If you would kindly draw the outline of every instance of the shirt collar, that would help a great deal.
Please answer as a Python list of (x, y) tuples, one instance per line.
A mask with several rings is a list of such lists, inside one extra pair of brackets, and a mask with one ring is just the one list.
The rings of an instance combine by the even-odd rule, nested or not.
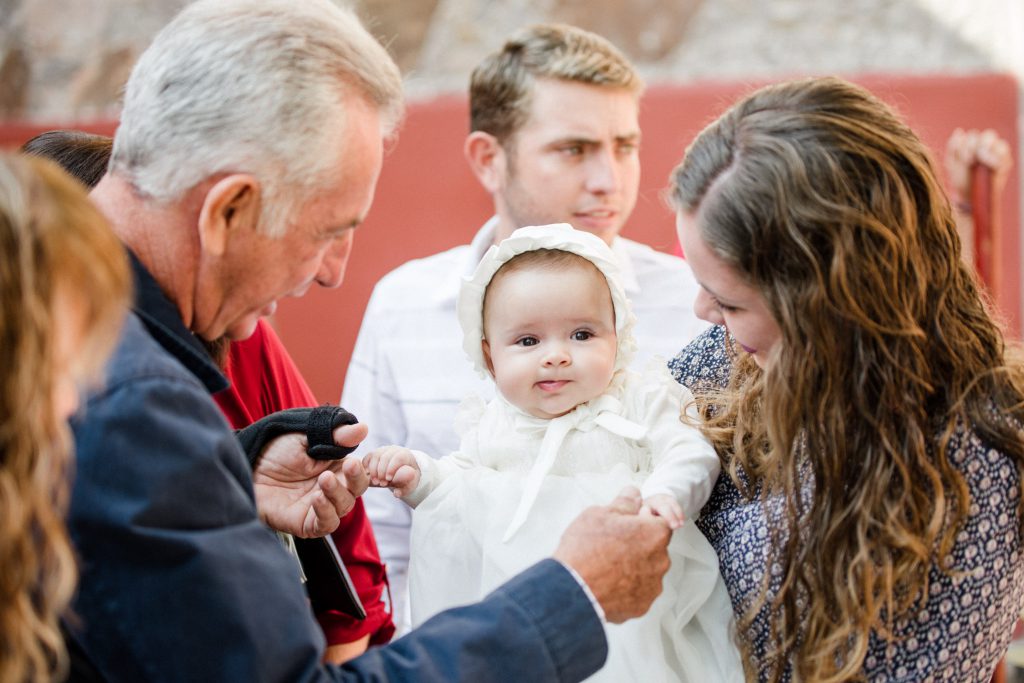
[[(492, 216), (481, 228), (474, 237), (462, 268), (461, 272), (456, 275), (460, 284), (463, 277), (471, 277), (488, 248), (493, 244), (499, 220), (497, 216)], [(617, 235), (610, 246), (620, 271), (621, 279), (625, 292), (634, 297), (640, 290), (632, 258), (627, 245), (627, 241)], [(442, 296), (447, 301), (454, 302), (458, 286), (451, 290), (446, 290)]]
[(627, 243), (623, 238), (616, 236), (611, 243), (610, 247), (619, 268), (621, 280), (623, 287), (628, 295), (634, 295), (638, 293), (640, 289), (633, 262), (628, 250)]
[(157, 282), (134, 254), (129, 249), (129, 254), (134, 276), (135, 292), (134, 311), (144, 323), (151, 336), (171, 355), (200, 380), (211, 394), (226, 389), (229, 385), (227, 379), (213, 362), (200, 340), (184, 325), (177, 307), (164, 293)]
[(471, 277), (482, 258), (492, 244), (493, 244), (499, 220), (497, 216), (494, 216), (486, 222), (474, 237), (470, 245), (469, 253), (463, 267), (462, 275), (466, 277)]

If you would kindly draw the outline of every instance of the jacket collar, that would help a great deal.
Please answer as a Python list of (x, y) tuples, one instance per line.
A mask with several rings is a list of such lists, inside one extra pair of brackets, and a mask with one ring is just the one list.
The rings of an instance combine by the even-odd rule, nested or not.
[(151, 336), (202, 383), (211, 394), (227, 388), (230, 384), (213, 361), (200, 341), (184, 324), (177, 308), (161, 289), (158, 283), (133, 253), (129, 250), (135, 285), (135, 299), (133, 309), (145, 325)]

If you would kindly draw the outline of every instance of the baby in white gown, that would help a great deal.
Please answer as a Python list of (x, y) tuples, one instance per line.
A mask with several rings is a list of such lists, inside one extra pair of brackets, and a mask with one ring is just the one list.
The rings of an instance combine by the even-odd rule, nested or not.
[(609, 659), (592, 681), (743, 681), (743, 676), (732, 634), (732, 610), (713, 549), (692, 522), (711, 493), (720, 465), (714, 450), (681, 413), (697, 418), (691, 394), (671, 377), (664, 363), (654, 363), (640, 376), (626, 369), (634, 349), (632, 313), (610, 250), (598, 237), (563, 225), (522, 228), (489, 250), (459, 294), (458, 313), (468, 357), (495, 380), (499, 395), (487, 404), (477, 397), (465, 401), (458, 416), (461, 450), (438, 460), (394, 445), (379, 449), (363, 458), (373, 485), (389, 487), (415, 509), (411, 534), (409, 589), (414, 626), (444, 609), (475, 601), (539, 559), (552, 554), (564, 529), (586, 506), (609, 503), (626, 484), (641, 488), (645, 512), (662, 516), (675, 531), (668, 550), (673, 564), (664, 580), (664, 590), (646, 615), (619, 625), (608, 624)]

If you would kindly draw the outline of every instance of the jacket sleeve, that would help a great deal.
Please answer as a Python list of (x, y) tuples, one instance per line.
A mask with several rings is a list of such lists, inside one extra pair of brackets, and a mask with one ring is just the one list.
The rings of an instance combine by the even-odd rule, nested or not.
[(449, 610), (434, 617), (407, 635), (386, 646), (374, 649), (344, 665), (343, 671), (354, 676), (351, 680), (426, 682), (470, 681), (474, 683), (504, 682), (512, 680), (570, 683), (583, 680), (601, 668), (607, 656), (607, 644), (601, 623), (583, 590), (565, 567), (550, 558), (534, 565), (493, 592), (481, 603)]

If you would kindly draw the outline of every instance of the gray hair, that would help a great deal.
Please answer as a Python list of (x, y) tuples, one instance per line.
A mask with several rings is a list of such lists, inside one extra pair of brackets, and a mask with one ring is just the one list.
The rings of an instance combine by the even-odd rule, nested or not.
[(197, 0), (162, 29), (134, 67), (126, 87), (123, 112), (115, 140), (110, 170), (127, 179), (138, 192), (159, 202), (174, 201), (198, 183), (216, 173), (245, 172), (255, 175), (264, 187), (260, 228), (269, 234), (283, 234), (296, 206), (331, 182), (342, 137), (345, 98), (355, 94), (378, 106), (382, 119), (382, 135), (392, 134), (402, 115), (402, 85), (399, 70), (384, 48), (367, 32), (353, 12), (323, 0)]

